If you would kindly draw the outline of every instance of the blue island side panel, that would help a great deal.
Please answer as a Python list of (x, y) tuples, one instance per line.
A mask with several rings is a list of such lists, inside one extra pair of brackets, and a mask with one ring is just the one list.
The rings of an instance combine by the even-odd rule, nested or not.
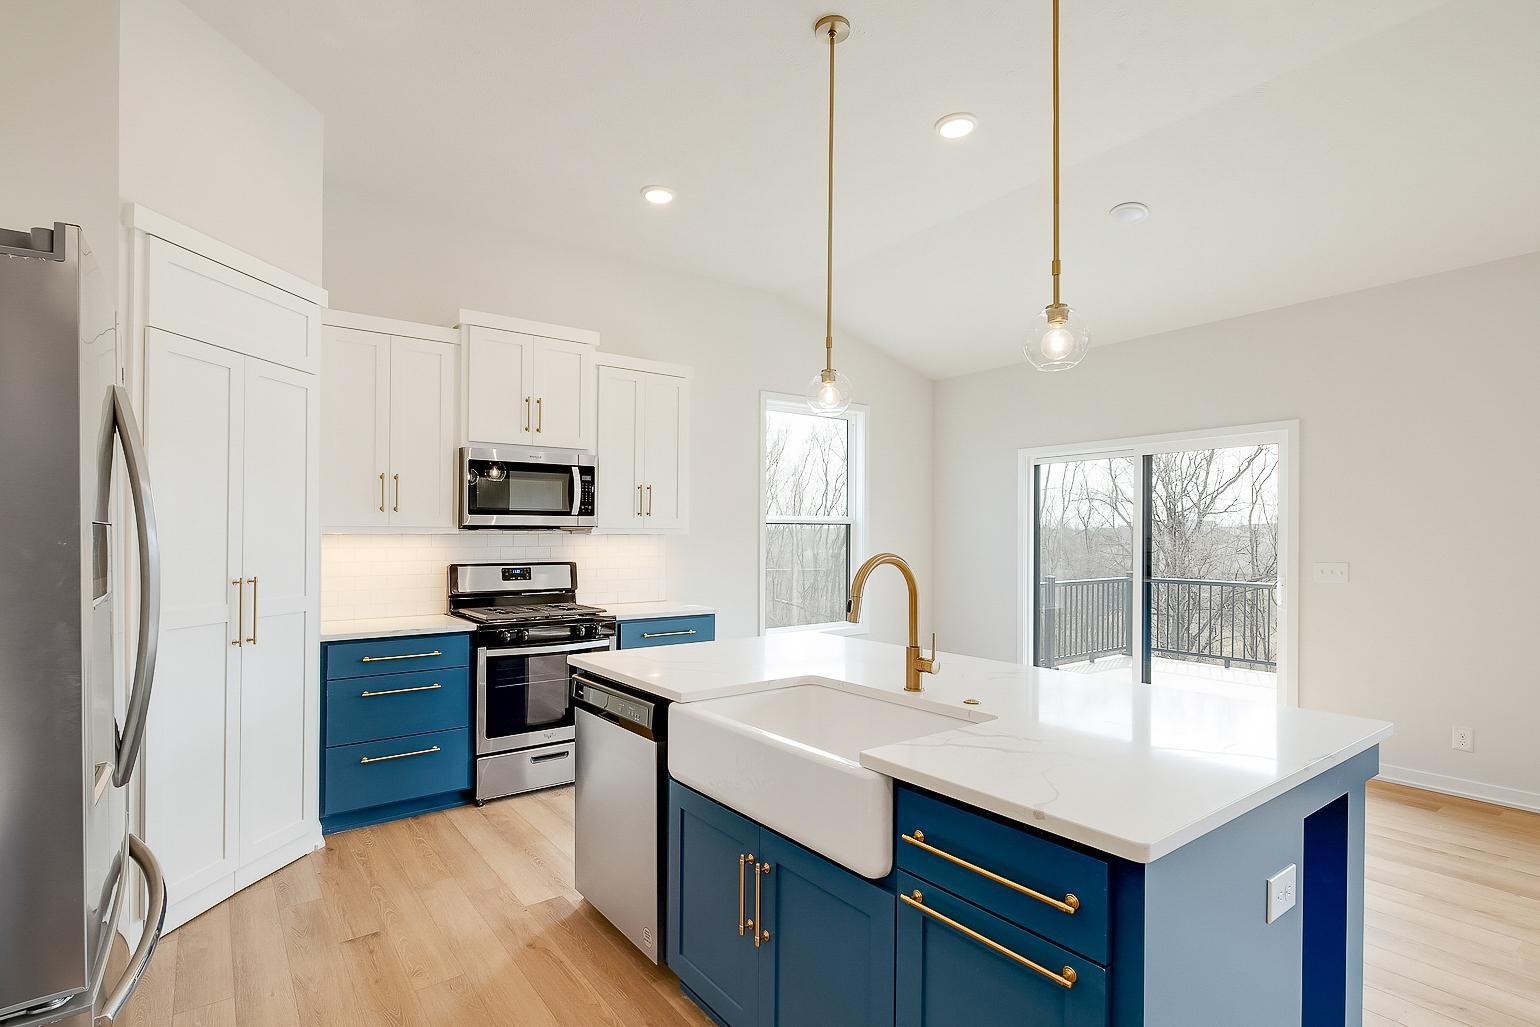
[[(1194, 1024), (1246, 1024), (1252, 1027), (1313, 1027), (1317, 1023), (1362, 1027), (1364, 835), (1365, 783), (1379, 772), (1379, 748), (1375, 746), (1144, 867), (1143, 955), (1143, 1027), (1190, 1027)], [(1266, 879), (1292, 863), (1298, 867), (1299, 892), (1296, 906), (1269, 925), (1266, 921)], [(1307, 847), (1306, 818), (1345, 797), (1345, 831), (1313, 838)], [(1331, 976), (1329, 991), (1343, 994), (1341, 1012), (1314, 1009), (1306, 1020), (1303, 993), (1320, 973)], [(1312, 901), (1333, 905), (1329, 915), (1312, 920), (1341, 924), (1341, 937), (1324, 938), (1314, 930), (1306, 952), (1305, 911)], [(1131, 1021), (1131, 1017), (1114, 1017), (1116, 1026)], [(1335, 868), (1323, 874), (1320, 860)], [(1311, 880), (1320, 882), (1312, 895)]]

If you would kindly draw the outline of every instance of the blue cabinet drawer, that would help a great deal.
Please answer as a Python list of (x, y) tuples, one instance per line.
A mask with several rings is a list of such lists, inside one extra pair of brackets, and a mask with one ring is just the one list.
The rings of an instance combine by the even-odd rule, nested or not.
[(468, 666), (470, 661), (469, 634), (456, 634), (415, 636), (328, 643), (326, 650), (326, 671), (328, 679), (346, 678)]
[(628, 621), (621, 621), (618, 627), (618, 648), (624, 649), (708, 641), (714, 640), (714, 614), (683, 617)]
[(1108, 1020), (1108, 970), (916, 877), (900, 872), (896, 880), (898, 891), (895, 1014), (896, 1027), (940, 1027), (962, 1023), (974, 1027), (1017, 1027), (1040, 1024), (1064, 1027), (1106, 1027)]
[(332, 814), (469, 788), (471, 778), (470, 731), (464, 728), (328, 748), (325, 755), (326, 765), (324, 815)]
[[(1108, 962), (1109, 900), (1109, 870), (1105, 861), (901, 785), (897, 795), (895, 855), (898, 867), (1104, 965)], [(1072, 913), (1053, 904), (1060, 903), (1074, 907)]]
[(452, 668), (358, 678), (341, 678), (328, 681), (326, 700), (326, 746), (333, 746), (464, 727), (470, 724), (471, 706), (469, 671), (466, 667)]

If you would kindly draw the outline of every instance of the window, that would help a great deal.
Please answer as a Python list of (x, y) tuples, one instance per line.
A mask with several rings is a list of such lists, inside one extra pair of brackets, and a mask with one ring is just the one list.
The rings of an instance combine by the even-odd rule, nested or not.
[(1292, 552), (1290, 462), (1295, 430), (1292, 424), (1099, 443), (1023, 453), (1025, 564), (1022, 570), (1026, 656), (1035, 666), (1272, 701), (1293, 701), (1293, 614), (1284, 600)]
[(832, 627), (843, 623), (850, 579), (860, 552), (864, 502), (864, 410), (854, 407), (841, 417), (828, 418), (811, 414), (802, 399), (765, 395), (762, 400), (761, 435), (761, 629), (767, 631)]

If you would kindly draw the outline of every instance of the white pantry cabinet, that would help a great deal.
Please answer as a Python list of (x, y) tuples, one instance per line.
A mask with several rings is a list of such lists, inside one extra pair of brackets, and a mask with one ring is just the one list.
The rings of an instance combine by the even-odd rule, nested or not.
[(466, 440), (472, 445), (493, 447), (511, 445), (587, 450), (595, 448), (595, 333), (463, 310), (460, 325), (465, 353)]
[(687, 369), (624, 358), (606, 357), (598, 370), (597, 467), (596, 530), (617, 533), (657, 533), (682, 532), (688, 527), (689, 381)]
[(322, 529), (328, 532), (373, 529), (430, 529), (448, 531), (455, 529), (453, 502), (457, 427), (458, 347), (450, 330), (329, 311), (322, 344), (323, 435), (322, 448)]

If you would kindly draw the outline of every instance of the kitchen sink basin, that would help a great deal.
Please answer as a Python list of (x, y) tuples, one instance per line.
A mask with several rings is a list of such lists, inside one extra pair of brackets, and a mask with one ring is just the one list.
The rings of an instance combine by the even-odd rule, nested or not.
[(893, 862), (892, 779), (858, 765), (861, 751), (967, 725), (970, 718), (810, 682), (751, 694), (674, 705), (670, 710), (668, 767), (673, 778), (868, 878), (886, 877)]

